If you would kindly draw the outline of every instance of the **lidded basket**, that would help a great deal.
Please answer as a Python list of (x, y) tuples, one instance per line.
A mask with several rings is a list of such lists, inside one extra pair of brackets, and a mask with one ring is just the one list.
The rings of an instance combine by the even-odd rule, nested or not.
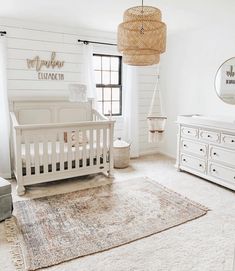
[(130, 144), (122, 140), (120, 139), (122, 138), (118, 138), (118, 139), (114, 141), (114, 167), (117, 168), (125, 168), (129, 166), (130, 158)]

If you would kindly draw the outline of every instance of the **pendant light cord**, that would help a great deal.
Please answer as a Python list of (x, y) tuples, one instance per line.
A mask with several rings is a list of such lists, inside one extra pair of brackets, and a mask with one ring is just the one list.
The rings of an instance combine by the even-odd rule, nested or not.
[(142, 1), (142, 13), (141, 11), (142, 15), (142, 23), (140, 31), (141, 34), (144, 34), (144, 30), (143, 21), (144, 14), (143, 5), (143, 0)]

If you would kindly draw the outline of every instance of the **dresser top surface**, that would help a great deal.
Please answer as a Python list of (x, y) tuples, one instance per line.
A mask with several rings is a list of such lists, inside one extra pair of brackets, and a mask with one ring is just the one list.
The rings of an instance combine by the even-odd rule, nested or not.
[(205, 126), (218, 129), (226, 129), (235, 131), (235, 117), (229, 116), (210, 116), (200, 115), (194, 114), (196, 115), (181, 115), (177, 117), (177, 123), (180, 124), (184, 124), (200, 126)]

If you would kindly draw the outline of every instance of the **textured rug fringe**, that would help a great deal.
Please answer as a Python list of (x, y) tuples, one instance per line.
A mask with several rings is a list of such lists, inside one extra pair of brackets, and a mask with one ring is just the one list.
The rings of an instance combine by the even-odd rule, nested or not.
[(11, 257), (17, 271), (25, 271), (24, 257), (23, 256), (22, 250), (18, 236), (18, 231), (15, 219), (13, 216), (12, 218), (5, 220), (5, 226), (6, 238), (9, 243), (10, 243), (10, 247)]

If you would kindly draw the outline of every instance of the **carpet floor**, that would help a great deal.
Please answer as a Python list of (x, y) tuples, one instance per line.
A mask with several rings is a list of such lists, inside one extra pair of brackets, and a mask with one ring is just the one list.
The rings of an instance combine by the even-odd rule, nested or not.
[[(80, 258), (45, 269), (49, 271), (151, 271), (233, 271), (233, 266), (235, 242), (235, 193), (226, 189), (184, 172), (177, 172), (174, 167), (174, 161), (167, 157), (160, 155), (146, 156), (131, 161), (131, 165), (129, 168), (115, 171), (115, 178), (114, 182), (118, 180), (122, 181), (134, 177), (147, 176), (153, 179), (175, 191), (189, 198), (206, 206), (211, 210), (207, 215), (200, 218), (179, 226), (157, 234), (111, 250)], [(30, 188), (25, 196), (19, 198), (15, 192), (15, 183), (13, 180), (13, 200), (16, 201), (69, 192), (81, 189), (92, 187), (111, 182), (102, 175), (87, 176), (89, 177), (56, 182), (45, 185), (38, 185)], [(10, 260), (9, 244), (7, 243), (4, 230), (4, 223), (0, 223), (0, 270), (12, 271), (16, 270)]]

